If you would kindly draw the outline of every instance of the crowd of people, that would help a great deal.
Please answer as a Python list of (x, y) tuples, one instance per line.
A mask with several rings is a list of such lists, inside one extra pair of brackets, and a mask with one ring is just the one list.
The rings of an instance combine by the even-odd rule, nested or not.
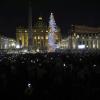
[(0, 57), (0, 93), (3, 98), (7, 97), (10, 99), (22, 100), (37, 99), (42, 100), (42, 99), (46, 100), (57, 99), (66, 100), (64, 99), (75, 100), (73, 99), (82, 100), (87, 98), (89, 99), (93, 98), (95, 99), (99, 97), (100, 87), (100, 60), (99, 62), (100, 57), (100, 53), (98, 52), (72, 52), (69, 52), (65, 53), (47, 53), (39, 54), (41, 53), (33, 54), (1, 54)]

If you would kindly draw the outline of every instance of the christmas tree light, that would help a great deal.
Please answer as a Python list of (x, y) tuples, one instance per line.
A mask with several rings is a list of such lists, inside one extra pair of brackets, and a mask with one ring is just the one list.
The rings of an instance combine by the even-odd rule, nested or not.
[(50, 16), (49, 27), (48, 40), (48, 51), (50, 52), (54, 52), (57, 46), (55, 42), (56, 42), (56, 37), (55, 36), (56, 34), (55, 33), (57, 32), (57, 28), (53, 14), (52, 12)]

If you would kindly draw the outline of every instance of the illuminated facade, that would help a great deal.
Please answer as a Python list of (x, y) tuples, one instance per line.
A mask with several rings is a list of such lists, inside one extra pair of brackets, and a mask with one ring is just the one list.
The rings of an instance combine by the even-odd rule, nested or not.
[(62, 39), (59, 43), (60, 44), (58, 44), (60, 49), (64, 49), (69, 48), (69, 38), (64, 38), (66, 39)]
[(100, 49), (100, 27), (92, 27), (80, 25), (72, 25), (71, 28), (70, 33), (69, 31), (70, 34), (68, 38), (69, 40), (69, 46), (67, 47), (74, 49), (80, 49), (84, 48), (91, 49)]
[[(48, 27), (43, 21), (42, 17), (39, 17), (37, 22), (36, 22), (32, 28), (32, 30), (33, 36), (32, 34), (33, 40), (32, 39), (33, 44), (33, 48), (36, 50), (37, 49), (43, 50), (46, 50), (48, 46), (48, 34), (49, 28)], [(17, 27), (16, 30), (16, 39), (18, 43), (19, 43), (22, 48), (28, 48), (28, 28), (22, 27)], [(57, 43), (62, 40), (61, 39), (60, 29), (56, 29), (59, 30), (57, 32), (56, 41)]]
[(21, 26), (17, 28), (16, 31), (16, 40), (19, 44), (21, 48), (22, 47), (27, 48), (28, 46), (28, 29), (24, 27), (21, 27)]
[(16, 47), (16, 41), (14, 39), (5, 37), (6, 36), (0, 36), (0, 49), (15, 49)]

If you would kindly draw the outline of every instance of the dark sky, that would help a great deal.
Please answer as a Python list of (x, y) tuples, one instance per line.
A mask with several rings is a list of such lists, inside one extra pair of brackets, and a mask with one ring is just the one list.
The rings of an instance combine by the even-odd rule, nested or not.
[[(93, 26), (100, 26), (100, 13), (99, 9), (100, 4), (99, 3), (95, 1), (96, 2), (91, 1), (90, 3), (86, 2), (83, 2), (80, 0), (81, 2), (73, 0), (74, 1), (70, 0), (32, 0), (33, 16), (33, 25), (36, 20), (36, 18), (42, 15), (46, 22), (50, 21), (49, 20), (50, 11), (51, 12), (55, 13), (54, 14), (57, 25), (61, 27), (62, 33), (62, 34), (66, 35), (68, 29), (71, 24), (81, 24)], [(3, 33), (8, 36), (15, 37), (16, 27), (16, 26), (21, 25), (27, 25), (28, 21), (28, 0), (4, 0), (2, 1), (0, 0), (0, 32)]]

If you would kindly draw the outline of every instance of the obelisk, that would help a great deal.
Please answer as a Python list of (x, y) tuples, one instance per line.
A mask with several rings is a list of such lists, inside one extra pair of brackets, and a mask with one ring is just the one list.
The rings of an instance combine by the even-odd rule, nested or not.
[(33, 49), (33, 38), (32, 25), (32, 4), (30, 0), (29, 2), (29, 9), (28, 22), (28, 47), (29, 51)]

